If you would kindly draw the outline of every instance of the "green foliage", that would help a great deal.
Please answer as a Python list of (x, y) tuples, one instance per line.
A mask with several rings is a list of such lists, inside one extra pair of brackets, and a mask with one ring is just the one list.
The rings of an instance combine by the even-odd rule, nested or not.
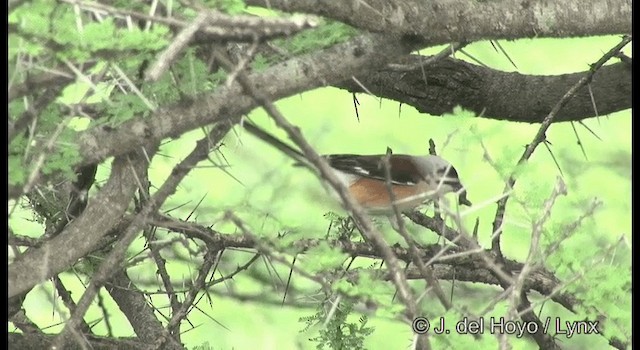
[[(187, 95), (194, 96), (206, 90), (210, 90), (213, 86), (212, 81), (218, 80), (210, 74), (207, 65), (197, 57), (193, 48), (189, 48), (185, 52), (184, 56), (173, 65), (172, 70), (175, 74), (173, 76), (177, 82), (177, 86), (161, 87), (166, 89), (173, 90), (178, 89)], [(158, 93), (161, 88), (155, 88), (158, 84), (154, 84), (154, 95), (159, 101), (165, 101), (164, 98), (159, 97)]]
[(23, 101), (21, 100), (12, 100), (8, 105), (8, 116), (10, 120), (17, 120), (19, 116), (21, 116), (25, 111), (25, 105)]
[(16, 56), (21, 55), (39, 56), (45, 52), (45, 48), (41, 44), (34, 42), (29, 41), (15, 36), (8, 36), (8, 61), (11, 63), (15, 62)]
[(267, 68), (271, 65), (272, 60), (268, 59), (265, 55), (261, 54), (257, 54), (253, 60), (251, 65), (253, 70), (257, 71), (261, 71)]
[(304, 54), (334, 45), (345, 41), (356, 35), (357, 31), (353, 28), (342, 23), (325, 20), (326, 23), (314, 28), (306, 30), (291, 37), (281, 39), (273, 40), (273, 45), (278, 47), (286, 53), (286, 57), (274, 55), (267, 58), (262, 55), (256, 55), (251, 67), (255, 70), (263, 69), (285, 58)]
[(334, 290), (351, 297), (357, 297), (363, 300), (372, 301), (379, 304), (384, 304), (388, 301), (391, 294), (392, 287), (388, 284), (380, 281), (380, 279), (375, 276), (374, 271), (378, 271), (371, 268), (352, 268), (350, 272), (357, 274), (357, 282), (349, 281), (342, 279), (334, 283), (333, 286)]
[[(46, 163), (42, 168), (41, 172), (46, 175), (56, 172), (60, 172), (65, 178), (71, 180), (75, 179), (75, 173), (69, 164), (76, 164), (80, 159), (80, 154), (76, 144), (71, 142), (59, 142), (55, 151), (48, 155)], [(64, 139), (72, 140), (75, 133), (69, 130), (66, 130)]]
[[(631, 308), (631, 300), (629, 294), (631, 287), (631, 269), (624, 261), (629, 261), (631, 256), (629, 248), (619, 242), (610, 242), (606, 239), (599, 238), (600, 244), (595, 244), (593, 237), (598, 237), (599, 233), (594, 231), (595, 220), (591, 217), (582, 220), (582, 224), (576, 227), (576, 218), (566, 214), (561, 222), (549, 225), (543, 238), (542, 246), (544, 250), (554, 249), (553, 254), (547, 255), (545, 263), (547, 268), (554, 272), (557, 277), (563, 280), (573, 282), (567, 284), (564, 290), (573, 295), (580, 301), (580, 306), (575, 316), (575, 320), (600, 320), (605, 330), (610, 336), (614, 335), (623, 340), (631, 334), (629, 309)], [(559, 244), (558, 239), (563, 235), (567, 237)], [(602, 314), (606, 314), (606, 319), (601, 318)]]
[[(313, 325), (325, 324), (319, 331), (319, 335), (309, 339), (311, 341), (317, 343), (316, 349), (348, 350), (355, 349), (364, 349), (364, 342), (366, 337), (373, 333), (374, 327), (367, 327), (368, 317), (363, 315), (359, 317), (357, 322), (346, 322), (353, 310), (354, 302), (349, 300), (342, 300), (338, 305), (330, 304), (327, 311), (321, 304), (314, 315), (299, 318), (299, 322), (304, 322), (307, 326), (300, 332), (307, 332)], [(328, 316), (330, 318), (327, 322)]]
[(119, 30), (115, 32), (117, 36), (111, 41), (112, 45), (105, 47), (111, 50), (115, 49), (120, 51), (135, 50), (139, 52), (153, 52), (162, 49), (170, 42), (168, 40), (169, 30), (166, 26), (154, 25), (148, 31), (144, 31), (136, 27), (135, 27), (130, 30)]
[[(9, 146), (9, 183), (13, 185), (24, 184), (36, 165), (44, 175), (59, 172), (63, 178), (73, 180), (76, 174), (70, 166), (79, 160), (80, 156), (75, 142), (76, 132), (59, 123), (66, 123), (66, 119), (62, 114), (57, 105), (51, 105), (40, 113), (36, 127), (30, 134), (17, 135)], [(11, 120), (16, 118), (13, 113), (20, 113), (19, 103), (12, 103), (9, 108)], [(45, 158), (41, 164), (36, 161), (42, 154)], [(60, 127), (61, 129), (55, 139), (51, 139)]]
[(24, 46), (30, 54), (38, 54), (46, 50), (53, 49), (58, 56), (70, 60), (85, 61), (98, 55), (103, 56), (108, 59), (113, 58), (123, 59), (122, 53), (138, 54), (155, 52), (167, 46), (169, 30), (166, 26), (155, 25), (146, 31), (137, 27), (117, 26), (111, 16), (100, 22), (90, 21), (88, 15), (78, 18), (71, 6), (59, 6), (54, 2), (40, 1), (34, 1), (15, 10), (11, 15), (9, 21), (17, 26), (17, 33), (26, 40)]
[[(23, 184), (26, 182), (28, 174), (26, 169), (22, 162), (21, 156), (18, 154), (12, 154), (10, 150), (8, 161), (8, 181), (9, 185), (14, 185)], [(16, 143), (12, 142), (11, 147)]]
[(111, 126), (116, 126), (137, 116), (145, 116), (149, 114), (149, 109), (143, 101), (139, 97), (132, 93), (128, 94), (117, 94), (112, 97), (113, 107), (106, 110), (106, 112), (109, 117), (109, 122)]
[(356, 229), (355, 223), (351, 217), (347, 216), (344, 217), (332, 212), (324, 213), (324, 218), (330, 221), (330, 229), (328, 233), (329, 238), (338, 239), (344, 239), (351, 240), (360, 236), (360, 233)]
[[(9, 145), (8, 154), (8, 183), (11, 185), (25, 184), (28, 175), (26, 166), (23, 163), (24, 158), (28, 141), (26, 136), (24, 135), (16, 135), (16, 136)], [(12, 101), (9, 105), (9, 119), (15, 121), (25, 110), (23, 101)]]
[(222, 12), (229, 14), (239, 14), (243, 13), (246, 7), (244, 1), (240, 0), (211, 0), (203, 2), (208, 6), (216, 9)]
[(214, 350), (214, 348), (210, 345), (208, 341), (193, 347), (192, 350)]
[[(631, 309), (631, 299), (629, 293), (631, 286), (631, 271), (629, 267), (602, 264), (583, 272), (584, 276), (579, 281), (589, 281), (588, 285), (578, 282), (567, 286), (567, 291), (574, 294), (581, 300), (580, 315), (579, 319), (598, 320), (603, 323), (605, 329), (611, 333), (608, 333), (624, 340), (631, 334), (631, 314), (627, 311)], [(602, 319), (601, 314), (606, 309), (606, 319)]]
[(327, 20), (325, 20), (325, 23), (315, 28), (304, 31), (290, 38), (276, 40), (276, 45), (280, 46), (292, 55), (297, 55), (302, 54), (322, 48), (328, 47), (345, 41), (355, 36), (358, 32), (353, 28), (343, 23)]
[(318, 272), (340, 268), (348, 256), (344, 253), (334, 247), (330, 246), (326, 241), (321, 241), (318, 245), (308, 250), (306, 253), (309, 259), (305, 259), (305, 269), (311, 272)]

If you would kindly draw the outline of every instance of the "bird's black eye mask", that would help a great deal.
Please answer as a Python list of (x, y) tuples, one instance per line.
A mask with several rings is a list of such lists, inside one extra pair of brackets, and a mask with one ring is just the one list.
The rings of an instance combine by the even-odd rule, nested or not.
[(438, 178), (442, 178), (442, 183), (448, 185), (457, 190), (463, 187), (462, 186), (457, 172), (452, 166), (442, 168), (438, 169), (437, 172)]
[(467, 194), (459, 178), (457, 171), (451, 166), (437, 169), (437, 175), (442, 179), (442, 183), (450, 186), (456, 191), (462, 190), (459, 195), (458, 199), (459, 205), (472, 206), (472, 203), (466, 198)]

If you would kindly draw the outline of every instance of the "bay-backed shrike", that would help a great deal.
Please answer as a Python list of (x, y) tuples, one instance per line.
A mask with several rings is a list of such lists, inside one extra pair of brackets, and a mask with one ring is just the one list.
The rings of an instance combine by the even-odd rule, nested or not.
[[(433, 200), (447, 193), (454, 192), (458, 193), (459, 204), (471, 206), (471, 202), (466, 197), (466, 191), (460, 180), (456, 169), (447, 161), (437, 155), (417, 156), (401, 154), (389, 154), (389, 168), (391, 187), (394, 194), (396, 207), (402, 212), (411, 211), (428, 200)], [(337, 176), (348, 189), (352, 197), (370, 214), (391, 216), (394, 212), (386, 178), (386, 173), (383, 160), (387, 155), (331, 154), (323, 156)], [(314, 168), (301, 152), (284, 143), (265, 131), (245, 119), (243, 126), (250, 133), (282, 151), (304, 166)]]

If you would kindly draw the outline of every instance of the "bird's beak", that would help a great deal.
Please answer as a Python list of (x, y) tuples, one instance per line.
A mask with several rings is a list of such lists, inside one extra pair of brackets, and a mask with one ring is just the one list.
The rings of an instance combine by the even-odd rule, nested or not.
[(462, 205), (468, 206), (472, 206), (472, 204), (467, 198), (467, 193), (465, 189), (463, 187), (462, 190), (459, 195), (458, 198), (459, 204)]
[(463, 185), (462, 185), (458, 179), (455, 180), (448, 183), (450, 187), (454, 190), (453, 191), (458, 193), (458, 201), (460, 205), (471, 206), (472, 206), (472, 203), (466, 198), (467, 194), (466, 190)]

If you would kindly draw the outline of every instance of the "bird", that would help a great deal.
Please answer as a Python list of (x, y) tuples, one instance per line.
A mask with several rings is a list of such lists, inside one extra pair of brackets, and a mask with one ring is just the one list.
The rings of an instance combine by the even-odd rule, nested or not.
[[(353, 199), (358, 202), (369, 215), (385, 215), (391, 217), (395, 215), (394, 205), (401, 212), (410, 212), (427, 201), (436, 199), (448, 193), (454, 192), (458, 194), (458, 204), (469, 206), (473, 205), (467, 198), (467, 192), (459, 177), (457, 170), (445, 159), (436, 155), (416, 156), (405, 154), (391, 154), (360, 155), (356, 154), (330, 154), (322, 155), (337, 177), (349, 191)], [(244, 120), (241, 124), (247, 132), (285, 153), (296, 161), (296, 165), (304, 166), (313, 170), (314, 168), (301, 151), (297, 150), (283, 142), (248, 120)], [(392, 201), (387, 180), (387, 170), (383, 164), (387, 156), (389, 167), (388, 171), (391, 187), (395, 201)]]

